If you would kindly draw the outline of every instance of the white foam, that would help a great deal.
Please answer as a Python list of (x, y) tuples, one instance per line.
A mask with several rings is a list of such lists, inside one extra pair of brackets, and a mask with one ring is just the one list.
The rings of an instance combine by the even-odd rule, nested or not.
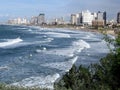
[[(83, 50), (85, 48), (90, 48), (90, 45), (86, 42), (82, 40), (78, 40), (78, 41), (73, 42), (72, 46), (71, 46), (67, 48), (55, 49), (44, 51), (41, 52), (48, 54), (60, 55), (61, 56), (66, 56), (73, 57), (74, 55), (75, 54), (81, 52), (81, 50)], [(42, 51), (38, 49), (35, 51), (38, 52), (38, 53)]]
[(86, 48), (90, 48), (90, 45), (86, 42), (82, 40), (77, 40), (79, 41), (73, 42), (73, 46), (76, 51), (77, 52), (81, 52), (82, 49)]
[(55, 39), (53, 38), (46, 38), (48, 39), (37, 41), (33, 42), (33, 44), (42, 43), (48, 43), (53, 41)]
[[(67, 56), (69, 61), (61, 62), (51, 63), (47, 63), (40, 66), (42, 66), (52, 68), (54, 68), (65, 71), (65, 72), (69, 71), (73, 64), (77, 61), (78, 57), (78, 56), (75, 55), (80, 52), (82, 51), (80, 50), (83, 50), (85, 48), (90, 48), (90, 45), (86, 42), (82, 40), (79, 40), (74, 42), (71, 44), (73, 45), (67, 48), (58, 49), (54, 50), (42, 51), (44, 53), (49, 54), (53, 54), (58, 55)], [(40, 50), (36, 52), (42, 52)]]
[(19, 27), (17, 28), (13, 28), (13, 30), (19, 30), (17, 29), (24, 30), (28, 28), (23, 27)]
[(10, 68), (7, 66), (0, 66), (0, 70), (6, 70)]
[(16, 28), (19, 29), (28, 29), (26, 28)]
[(108, 37), (111, 39), (115, 40), (115, 36), (108, 34)]
[(103, 40), (99, 41), (101, 42), (97, 42), (91, 43), (91, 46), (93, 51), (91, 52), (104, 53), (109, 53), (109, 48), (108, 50), (107, 42)]
[(38, 88), (43, 88), (54, 89), (54, 82), (61, 76), (57, 73), (53, 75), (49, 75), (45, 77), (45, 76), (38, 77), (40, 76), (36, 77), (32, 77), (24, 79), (22, 81), (10, 84), (10, 85), (15, 86), (24, 87), (28, 87), (35, 88), (33, 87)]
[(68, 60), (70, 61), (61, 62), (51, 63), (47, 63), (40, 66), (42, 66), (51, 68), (55, 68), (59, 70), (64, 70), (62, 71), (68, 72), (71, 68), (73, 64), (77, 61), (78, 57), (79, 56), (74, 56), (76, 57), (72, 57)]
[(42, 52), (47, 54), (51, 54), (63, 56), (67, 56), (71, 57), (74, 56), (73, 51), (71, 51), (71, 49), (66, 48), (62, 49), (64, 48), (60, 49), (56, 49), (50, 50), (44, 51), (46, 50), (37, 49), (36, 52), (38, 53)]
[(0, 42), (0, 48), (4, 48), (5, 47), (10, 46), (23, 41), (22, 39), (18, 38), (14, 39), (10, 39), (5, 42)]
[(44, 52), (48, 49), (45, 47), (42, 48), (38, 50), (36, 50), (37, 54), (39, 52)]
[(70, 35), (68, 34), (62, 33), (50, 32), (46, 32), (48, 33), (44, 33), (46, 34), (50, 36), (50, 37), (63, 38), (70, 38)]
[(29, 29), (27, 30), (31, 32), (32, 30), (33, 29)]
[(53, 38), (47, 38), (46, 40), (49, 42), (53, 41), (55, 39)]

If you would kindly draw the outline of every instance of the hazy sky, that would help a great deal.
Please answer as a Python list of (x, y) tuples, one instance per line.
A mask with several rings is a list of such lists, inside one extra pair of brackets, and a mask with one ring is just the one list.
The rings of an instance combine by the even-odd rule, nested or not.
[(27, 17), (36, 16), (40, 13), (45, 13), (46, 17), (49, 18), (56, 17), (60, 17), (62, 16), (66, 17), (70, 16), (71, 13), (78, 13), (85, 10), (90, 10), (92, 12), (102, 11), (106, 11), (107, 13), (108, 19), (116, 19), (116, 15), (120, 10), (120, 0), (0, 0), (0, 21), (3, 21), (9, 18), (18, 17)]

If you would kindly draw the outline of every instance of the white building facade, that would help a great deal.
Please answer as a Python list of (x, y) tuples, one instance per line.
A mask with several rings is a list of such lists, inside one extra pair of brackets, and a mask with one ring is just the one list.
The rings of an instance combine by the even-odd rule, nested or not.
[(85, 25), (92, 25), (92, 21), (96, 18), (95, 17), (91, 12), (87, 10), (88, 11), (83, 11), (82, 14), (82, 23)]
[(43, 13), (39, 14), (38, 19), (38, 25), (41, 25), (45, 23), (45, 14), (41, 14)]
[(8, 20), (8, 23), (11, 24), (28, 24), (30, 22), (25, 18), (18, 18), (14, 19)]
[(73, 14), (71, 16), (71, 23), (72, 25), (76, 25), (76, 16), (77, 15)]
[(72, 14), (71, 17), (71, 24), (78, 25), (92, 25), (92, 21), (95, 20), (96, 16), (97, 18), (97, 14), (95, 13), (91, 13), (91, 12), (87, 10), (88, 11), (82, 11), (81, 13), (77, 14)]

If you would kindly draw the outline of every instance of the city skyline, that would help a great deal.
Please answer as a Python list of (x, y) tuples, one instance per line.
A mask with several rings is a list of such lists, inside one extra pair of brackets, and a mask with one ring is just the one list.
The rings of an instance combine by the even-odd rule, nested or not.
[(3, 21), (5, 21), (9, 19), (9, 18), (22, 17), (26, 17), (30, 18), (29, 17), (38, 15), (40, 13), (45, 13), (47, 18), (48, 19), (58, 17), (64, 16), (66, 18), (72, 14), (70, 13), (78, 13), (84, 10), (90, 9), (89, 10), (92, 12), (102, 11), (106, 11), (107, 13), (108, 20), (109, 19), (115, 19), (116, 21), (117, 14), (120, 10), (119, 11), (120, 6), (119, 5), (120, 1), (118, 0), (90, 0), (92, 1), (84, 0), (85, 1), (77, 0), (69, 0), (65, 1), (61, 0), (52, 0), (48, 1), (42, 0), (23, 0), (25, 1), (17, 0), (11, 0), (13, 1), (6, 0), (2, 0), (0, 4), (0, 22)]

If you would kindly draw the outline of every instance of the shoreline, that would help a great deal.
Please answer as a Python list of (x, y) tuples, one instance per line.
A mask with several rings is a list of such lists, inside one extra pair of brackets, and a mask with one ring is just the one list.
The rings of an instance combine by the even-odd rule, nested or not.
[[(60, 29), (65, 29), (65, 28), (69, 30), (74, 30), (75, 31), (76, 30), (88, 32), (93, 32), (100, 33), (99, 30), (94, 30), (86, 28), (83, 29), (74, 27), (75, 28), (67, 27), (69, 28), (64, 27)], [(33, 26), (34, 27), (41, 28), (40, 26)], [(57, 28), (59, 27), (55, 27), (52, 29)], [(47, 28), (48, 27), (44, 27), (42, 28)], [(20, 24), (20, 26), (21, 26), (21, 25)], [(32, 27), (32, 26), (31, 26), (31, 27)]]
[(63, 29), (74, 30), (75, 30), (89, 32), (93, 32), (97, 33), (106, 34), (114, 36), (118, 35), (114, 32), (114, 30), (109, 28), (107, 29), (102, 28), (104, 29), (94, 29), (83, 27), (85, 28), (78, 26), (79, 27), (74, 26), (76, 27), (70, 26), (66, 26), (62, 27), (56, 26), (38, 26), (36, 27), (49, 28), (54, 28), (52, 29), (56, 28), (60, 29), (59, 28)]
[(62, 26), (52, 25), (45, 25), (41, 26), (33, 25), (19, 25), (7, 24), (3, 24), (6, 25), (19, 26), (26, 26), (31, 27), (44, 28), (53, 28), (54, 29), (55, 28), (60, 29), (58, 28), (62, 29), (75, 30), (83, 31), (88, 32), (92, 32), (104, 34), (108, 34), (113, 36), (117, 36), (117, 35), (114, 30), (109, 28), (105, 29), (104, 28), (100, 29), (86, 28), (88, 27), (75, 26), (61, 25)]

